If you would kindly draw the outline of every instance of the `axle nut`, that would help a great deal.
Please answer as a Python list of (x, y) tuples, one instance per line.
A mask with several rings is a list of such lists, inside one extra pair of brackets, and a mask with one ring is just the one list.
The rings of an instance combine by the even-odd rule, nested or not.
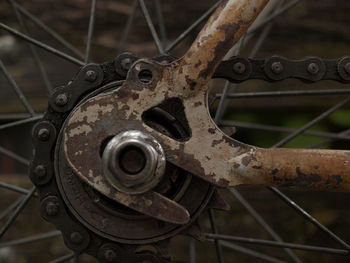
[(135, 130), (131, 130), (120, 133), (111, 139), (104, 150), (102, 158), (104, 175), (114, 188), (122, 192), (130, 194), (139, 194), (148, 191), (158, 184), (165, 170), (165, 155), (161, 146), (151, 135)]

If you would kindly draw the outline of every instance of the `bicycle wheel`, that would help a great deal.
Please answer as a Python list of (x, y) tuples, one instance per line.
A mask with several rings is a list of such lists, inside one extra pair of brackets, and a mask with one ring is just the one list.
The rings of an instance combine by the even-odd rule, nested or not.
[[(182, 203), (190, 212), (193, 220), (181, 227), (165, 224), (124, 207), (95, 191), (65, 170), (67, 164), (57, 161), (60, 157), (59, 149), (54, 153), (56, 174), (66, 174), (56, 178), (50, 187), (59, 188), (58, 200), (41, 197), (41, 214), (63, 232), (64, 241), (74, 252), (65, 252), (62, 238), (50, 240), (61, 233), (38, 217), (40, 208), (35, 190), (24, 176), (14, 176), (15, 173), (24, 174), (31, 158), (30, 131), (34, 123), (42, 119), (42, 112), (46, 111), (47, 97), (37, 95), (45, 92), (51, 96), (57, 91), (52, 87), (75, 84), (80, 75), (70, 74), (91, 61), (108, 61), (125, 51), (131, 51), (138, 55), (169, 62), (186, 51), (203, 22), (213, 13), (219, 3), (209, 1), (188, 6), (180, 1), (175, 3), (157, 1), (125, 3), (87, 1), (51, 3), (32, 1), (20, 4), (10, 0), (0, 8), (7, 25), (0, 24), (2, 29), (29, 43), (28, 51), (18, 41), (13, 51), (13, 38), (3, 37), (3, 43), (9, 42), (9, 50), (2, 53), (1, 67), (9, 88), (2, 94), (3, 102), (0, 151), (3, 156), (2, 167), (3, 178), (1, 187), (23, 194), (21, 198), (4, 190), (1, 219), (6, 219), (0, 233), (5, 238), (1, 245), (5, 259), (14, 262), (38, 261), (37, 254), (44, 246), (48, 253), (39, 256), (42, 262), (48, 262), (54, 256), (60, 256), (55, 262), (74, 261), (91, 262), (95, 259), (79, 256), (83, 252), (88, 252), (103, 262), (132, 262), (128, 253), (135, 254), (144, 260), (169, 260), (169, 252), (173, 259), (192, 262), (229, 262), (233, 258), (238, 261), (299, 262), (320, 260), (346, 262), (349, 245), (335, 233), (347, 236), (345, 227), (348, 213), (343, 205), (347, 195), (339, 193), (282, 192), (272, 187), (239, 187), (219, 194), (208, 184), (168, 164), (166, 173), (168, 177), (158, 188), (159, 192)], [(273, 84), (254, 80), (239, 84), (213, 80), (213, 118), (225, 131), (227, 127), (236, 127), (236, 132), (228, 130), (236, 140), (265, 147), (286, 145), (295, 148), (324, 146), (346, 149), (349, 137), (344, 120), (345, 110), (340, 110), (348, 101), (345, 85), (332, 82), (321, 82), (310, 86), (294, 80), (287, 80)], [(344, 22), (343, 12), (339, 6), (347, 4), (343, 1), (328, 3), (326, 7), (340, 13), (337, 20), (327, 19), (316, 1), (278, 1), (271, 4), (261, 19), (232, 51), (231, 55), (245, 55), (251, 58), (258, 56), (266, 57), (276, 54), (294, 58), (310, 55), (333, 58), (343, 57), (347, 52), (347, 44), (338, 39), (345, 38), (341, 26)], [(147, 124), (175, 138), (183, 139), (189, 136), (188, 128), (179, 102), (175, 100), (143, 115)], [(96, 89), (82, 94), (77, 105), (99, 94), (105, 94), (119, 87), (130, 65), (137, 58), (125, 53), (110, 64), (102, 64), (104, 72), (110, 73), (110, 78)], [(50, 132), (36, 127), (33, 134), (40, 133), (34, 144), (50, 141)], [(89, 84), (99, 80), (92, 72), (96, 68), (89, 68), (83, 77)], [(275, 195), (302, 215), (301, 219), (276, 200)], [(185, 32), (179, 20), (188, 21), (191, 16), (194, 22)], [(219, 212), (214, 209), (228, 209), (223, 199), (233, 207), (235, 213)], [(246, 209), (261, 228), (243, 214), (240, 204)], [(45, 176), (45, 168), (36, 166), (36, 174)], [(319, 222), (305, 211), (313, 211), (325, 224)], [(17, 19), (21, 34), (10, 28)], [(11, 95), (11, 87), (25, 110)], [(57, 102), (64, 107), (66, 99), (63, 95)], [(248, 239), (241, 236), (256, 236), (256, 231), (261, 239)], [(251, 206), (250, 201), (259, 206), (260, 214)], [(283, 39), (289, 46), (281, 46), (277, 39)], [(110, 67), (116, 61), (123, 61), (115, 69)], [(36, 186), (47, 187), (46, 178)], [(58, 12), (47, 16), (48, 7)], [(143, 79), (149, 82), (149, 72), (144, 72)], [(316, 31), (320, 27), (327, 32), (327, 36)], [(339, 248), (331, 248), (331, 242), (339, 243)], [(314, 244), (319, 246), (301, 245), (287, 242)], [(87, 214), (91, 205), (96, 214)], [(318, 130), (308, 130), (311, 126), (317, 124)], [(195, 241), (206, 237), (211, 242)], [(186, 12), (171, 12), (182, 9), (186, 5)], [(300, 30), (298, 38), (290, 34)], [(234, 236), (219, 235), (219, 231), (226, 234), (233, 233)], [(43, 160), (50, 154), (45, 153), (39, 157)], [(197, 21), (198, 11), (205, 10)], [(339, 48), (330, 49), (336, 41)], [(326, 23), (315, 14), (317, 10)], [(292, 18), (300, 22), (287, 23)], [(257, 246), (250, 248), (239, 243)], [(303, 203), (305, 210), (295, 203)], [(56, 59), (46, 50), (61, 58)], [(316, 48), (315, 42), (324, 42)], [(77, 188), (68, 187), (77, 182)], [(300, 21), (307, 21), (302, 28)], [(17, 79), (18, 86), (9, 72)], [(114, 70), (121, 74), (116, 78)], [(91, 203), (81, 202), (87, 198)], [(57, 117), (56, 124), (63, 120)], [(53, 31), (51, 24), (60, 34)], [(87, 37), (80, 33), (87, 31)], [(26, 132), (28, 138), (22, 141)], [(34, 68), (30, 57), (34, 58)], [(133, 169), (138, 169), (134, 162)]]

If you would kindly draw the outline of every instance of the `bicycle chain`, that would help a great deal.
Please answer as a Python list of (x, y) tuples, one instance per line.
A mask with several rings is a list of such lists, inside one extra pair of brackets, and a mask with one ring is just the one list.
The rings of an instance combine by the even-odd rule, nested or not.
[(217, 69), (213, 77), (216, 78), (223, 78), (234, 83), (238, 83), (253, 79), (257, 79), (272, 82), (280, 81), (291, 78), (295, 78), (307, 83), (312, 83), (323, 80), (331, 80), (343, 83), (350, 83), (350, 57), (345, 57), (338, 59), (322, 59), (318, 57), (307, 57), (301, 60), (289, 60), (283, 57), (275, 56), (265, 59), (250, 59), (238, 56), (222, 62)]
[[(30, 166), (30, 177), (38, 192), (41, 202), (41, 214), (44, 219), (54, 224), (62, 233), (65, 242), (68, 247), (78, 253), (84, 252), (93, 255), (102, 262), (134, 263), (138, 262), (169, 263), (168, 260), (149, 253), (136, 254), (115, 243), (110, 242), (85, 228), (70, 213), (62, 199), (55, 179), (54, 158), (55, 146), (57, 142), (59, 133), (65, 120), (72, 109), (86, 96), (101, 87), (113, 81), (125, 80), (129, 67), (140, 58), (128, 53), (123, 53), (112, 62), (100, 64), (89, 64), (81, 68), (76, 77), (65, 86), (58, 87), (50, 99), (48, 109), (42, 120), (35, 125), (32, 135), (35, 147), (33, 159)], [(218, 78), (223, 78), (236, 83), (252, 79), (259, 79), (269, 81), (278, 81), (290, 78), (296, 78), (303, 81), (312, 82), (329, 79), (345, 83), (350, 83), (350, 57), (333, 60), (323, 60), (319, 58), (312, 57), (297, 61), (293, 61), (280, 57), (275, 56), (268, 59), (262, 60), (248, 59), (241, 57), (234, 57), (221, 63), (213, 77)], [(162, 56), (153, 59), (162, 63), (168, 63), (176, 59), (169, 56)], [(68, 168), (67, 173), (73, 173)]]

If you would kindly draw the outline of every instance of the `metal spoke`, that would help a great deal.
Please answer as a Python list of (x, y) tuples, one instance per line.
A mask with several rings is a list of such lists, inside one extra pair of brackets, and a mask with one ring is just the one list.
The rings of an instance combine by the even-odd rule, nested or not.
[[(318, 148), (333, 142), (333, 141), (338, 140), (340, 139), (338, 138), (331, 138), (329, 139), (324, 141), (313, 145), (311, 145), (307, 148)], [(344, 131), (337, 134), (337, 135), (342, 136), (346, 136), (350, 135), (350, 129), (348, 129)]]
[(144, 16), (149, 29), (151, 33), (155, 44), (157, 48), (159, 53), (163, 55), (164, 51), (162, 44), (156, 31), (150, 15), (146, 6), (144, 0), (138, 0), (141, 10)]
[(48, 263), (59, 263), (66, 262), (74, 258), (75, 254), (74, 253), (70, 253), (66, 255), (54, 260), (53, 260)]
[(2, 220), (10, 214), (19, 204), (22, 200), (22, 197), (19, 198), (10, 204), (0, 215), (0, 221)]
[[(280, 91), (260, 92), (238, 93), (228, 93), (226, 97), (229, 99), (250, 98), (264, 98), (269, 97), (267, 98), (275, 97), (279, 97), (300, 96), (320, 96), (339, 95), (343, 95), (350, 94), (350, 89), (330, 89), (328, 90), (312, 90), (290, 91)], [(216, 94), (216, 98), (220, 98), (224, 95), (222, 94)]]
[[(282, 133), (286, 133), (290, 134), (296, 131), (296, 129), (284, 127), (270, 125), (254, 123), (241, 122), (237, 121), (233, 121), (223, 120), (218, 124), (222, 127), (234, 127), (246, 129), (252, 129), (262, 131), (277, 132)], [(333, 133), (326, 132), (312, 131), (306, 131), (302, 134), (306, 135), (322, 137), (331, 139), (335, 140), (342, 140), (346, 141), (350, 140), (350, 136), (348, 135)]]
[(345, 105), (350, 102), (350, 97), (347, 98), (334, 106), (317, 117), (302, 127), (283, 139), (271, 147), (280, 147), (284, 145), (303, 133), (304, 132), (311, 127), (317, 123), (324, 119), (337, 110)]
[(222, 1), (218, 1), (207, 11), (197, 20), (189, 27), (182, 33), (180, 34), (178, 38), (173, 41), (165, 50), (165, 53), (167, 53), (174, 49), (180, 42), (193, 32), (194, 29), (204, 21), (208, 19), (213, 12), (214, 12), (221, 2)]
[(15, 210), (11, 216), (0, 230), (0, 240), (14, 222), (19, 214), (26, 206), (33, 195), (35, 193), (36, 189), (34, 186), (28, 193), (28, 194), (24, 196), (21, 202), (16, 208)]
[(0, 154), (2, 154), (9, 157), (10, 158), (11, 158), (16, 161), (26, 166), (29, 166), (29, 160), (27, 160), (27, 159), (23, 157), (18, 155), (19, 154), (13, 153), (13, 152), (6, 149), (0, 146)]
[[(216, 224), (214, 214), (212, 209), (209, 209), (208, 212), (209, 217), (212, 230), (214, 234), (218, 234), (218, 230)], [(216, 250), (218, 261), (219, 263), (223, 263), (224, 261), (222, 253), (222, 249), (219, 240), (214, 240), (214, 242)]]
[(264, 260), (265, 261), (275, 263), (286, 263), (286, 262), (269, 256), (253, 250), (237, 245), (226, 241), (219, 242), (223, 247), (239, 252), (250, 256), (253, 257)]
[(89, 61), (90, 57), (90, 53), (92, 40), (94, 29), (95, 22), (96, 6), (96, 1), (98, 0), (91, 0), (91, 7), (89, 24), (88, 35), (86, 48), (85, 57), (85, 63), (87, 64)]
[(161, 38), (162, 42), (162, 45), (165, 46), (167, 45), (167, 37), (165, 25), (164, 18), (163, 14), (160, 0), (154, 0), (155, 7), (156, 11), (157, 17), (160, 33)]
[(4, 74), (7, 80), (11, 86), (14, 91), (16, 92), (17, 96), (21, 102), (24, 107), (31, 116), (34, 116), (35, 114), (34, 110), (33, 109), (30, 105), (26, 98), (22, 92), (17, 85), (15, 81), (9, 72), (6, 68), (2, 60), (0, 58), (0, 68), (1, 70)]
[(242, 243), (258, 245), (273, 247), (289, 248), (293, 249), (309, 251), (319, 252), (331, 254), (347, 255), (350, 253), (346, 250), (329, 248), (325, 247), (312, 246), (302, 245), (291, 243), (281, 242), (266, 240), (257, 239), (241, 237), (224, 235), (205, 233), (205, 237), (209, 239), (220, 240), (224, 240)]
[(20, 12), (39, 27), (54, 38), (54, 39), (77, 56), (82, 59), (84, 58), (83, 54), (69, 43), (62, 37), (56, 32), (51, 28), (49, 27), (35, 16), (25, 9), (20, 5), (18, 3), (14, 2), (15, 7), (17, 8), (19, 12)]
[(193, 239), (191, 239), (189, 245), (189, 255), (190, 259), (189, 262), (192, 263), (196, 263), (196, 243), (194, 242), (197, 242)]
[(136, 13), (138, 5), (138, 0), (134, 0), (132, 8), (132, 11), (128, 18), (124, 31), (121, 38), (118, 53), (119, 53), (123, 50), (130, 32), (132, 24), (136, 15)]
[(283, 201), (294, 209), (301, 215), (328, 235), (343, 246), (350, 251), (350, 245), (340, 238), (326, 227), (322, 224), (315, 218), (313, 217), (303, 209), (297, 204), (276, 188), (272, 187), (266, 187), (271, 191)]
[[(51, 94), (52, 88), (52, 86), (47, 74), (46, 70), (44, 68), (41, 60), (35, 48), (32, 44), (28, 43), (29, 48), (33, 58), (34, 62), (36, 65), (45, 85), (48, 94)], [(27, 26), (23, 19), (21, 14), (18, 11), (13, 0), (8, 0), (8, 1), (12, 8), (15, 15), (20, 26), (21, 30), (25, 34), (29, 36), (29, 31)]]
[(0, 29), (2, 29), (21, 39), (31, 43), (47, 51), (72, 63), (79, 66), (84, 66), (85, 64), (84, 62), (71, 56), (52, 47), (45, 44), (26, 35), (21, 33), (14, 29), (13, 29), (2, 23), (0, 23)]
[(52, 238), (57, 237), (61, 235), (61, 232), (59, 231), (53, 231), (49, 232), (35, 235), (29, 237), (13, 240), (8, 241), (1, 243), (0, 244), (0, 248), (6, 247), (13, 246), (28, 244), (40, 241), (45, 240)]
[(36, 116), (21, 120), (8, 123), (1, 125), (0, 126), (0, 130), (13, 127), (28, 123), (37, 121), (41, 119), (42, 117), (42, 115), (37, 115), (39, 116)]
[(267, 18), (257, 26), (247, 31), (247, 34), (251, 34), (255, 33), (255, 32), (263, 27), (267, 24), (293, 7), (301, 1), (299, 0), (295, 0), (293, 1), (292, 1), (287, 4), (279, 9), (269, 17)]
[[(283, 241), (279, 235), (272, 229), (262, 217), (247, 201), (236, 189), (231, 188), (230, 191), (239, 202), (239, 203), (243, 205), (244, 207), (251, 215), (265, 230), (273, 239), (279, 242), (283, 242)], [(294, 262), (303, 262), (288, 248), (284, 248), (285, 251), (290, 257)]]
[[(24, 188), (17, 186), (9, 184), (2, 182), (0, 182), (0, 188), (4, 188), (21, 194), (26, 195), (31, 191)], [(34, 197), (37, 197), (37, 194), (34, 194)]]

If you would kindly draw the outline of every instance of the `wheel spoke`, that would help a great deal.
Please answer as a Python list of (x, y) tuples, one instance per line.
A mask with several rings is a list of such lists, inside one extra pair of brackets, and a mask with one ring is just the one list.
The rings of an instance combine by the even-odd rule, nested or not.
[(286, 262), (269, 256), (253, 250), (237, 245), (226, 241), (219, 242), (222, 246), (223, 247), (239, 252), (250, 256), (253, 257), (264, 260), (268, 262), (277, 263), (286, 263)]
[(5, 128), (10, 128), (24, 124), (25, 124), (38, 121), (39, 120), (42, 118), (42, 115), (37, 115), (39, 116), (36, 116), (21, 120), (8, 123), (1, 125), (0, 126), (0, 130), (7, 129)]
[(15, 246), (29, 244), (40, 241), (49, 239), (60, 236), (62, 232), (58, 231), (52, 231), (50, 232), (44, 233), (27, 237), (14, 240), (7, 241), (2, 243), (0, 243), (0, 248), (12, 246)]
[(4, 30), (21, 39), (31, 43), (51, 53), (68, 61), (76, 65), (80, 66), (84, 66), (85, 64), (84, 62), (69, 55), (56, 49), (41, 42), (32, 38), (13, 29), (2, 23), (0, 23), (0, 28)]
[[(214, 234), (218, 234), (218, 230), (216, 224), (215, 217), (214, 219), (214, 214), (212, 209), (209, 209), (208, 214), (212, 230)], [(217, 258), (219, 263), (223, 263), (224, 261), (222, 253), (222, 249), (219, 240), (214, 240), (214, 242), (216, 250)]]
[(27, 160), (27, 159), (23, 157), (18, 155), (19, 154), (13, 153), (13, 152), (6, 149), (0, 146), (0, 153), (11, 158), (16, 161), (26, 166), (29, 166), (29, 160)]
[(19, 204), (22, 200), (22, 197), (19, 198), (10, 204), (0, 215), (0, 221), (2, 220), (10, 214)]
[(139, 5), (143, 14), (149, 29), (151, 33), (155, 44), (157, 48), (159, 53), (163, 55), (164, 51), (162, 44), (156, 31), (150, 15), (146, 6), (144, 0), (138, 0)]
[(34, 110), (33, 109), (30, 105), (26, 98), (22, 92), (17, 85), (15, 81), (9, 72), (6, 68), (2, 60), (0, 58), (0, 68), (13, 90), (16, 92), (17, 96), (21, 102), (24, 107), (31, 116), (34, 116), (35, 114)]
[(72, 259), (73, 259), (75, 255), (74, 253), (70, 253), (66, 255), (54, 260), (53, 260), (48, 263), (58, 263), (67, 262)]
[(297, 204), (289, 198), (283, 193), (279, 190), (273, 187), (266, 187), (289, 206), (291, 207), (310, 222), (316, 226), (321, 230), (327, 234), (345, 248), (350, 251), (350, 245), (340, 238), (326, 227), (322, 224), (315, 218), (313, 217), (303, 209)]
[[(257, 222), (258, 224), (262, 226), (269, 235), (275, 240), (279, 242), (283, 242), (283, 241), (279, 235), (272, 229), (262, 217), (247, 201), (238, 191), (232, 188), (231, 187), (230, 191), (239, 202), (249, 213)], [(303, 262), (288, 248), (284, 248), (285, 251), (294, 262), (299, 262), (297, 263)]]
[(81, 59), (85, 58), (84, 57), (83, 54), (69, 43), (62, 37), (56, 32), (53, 29), (49, 27), (35, 16), (25, 9), (20, 5), (18, 3), (14, 2), (15, 7), (25, 16), (43, 30), (51, 36), (58, 42), (77, 56)]
[[(345, 95), (350, 94), (350, 89), (331, 89), (327, 90), (312, 90), (290, 91), (282, 91), (260, 92), (238, 93), (228, 93), (226, 97), (229, 99), (253, 98), (264, 98), (279, 97), (300, 96), (319, 96), (340, 95)], [(216, 98), (220, 98), (224, 95), (222, 94), (216, 94)]]
[(189, 243), (189, 258), (190, 258), (189, 262), (192, 263), (196, 263), (196, 243), (194, 242), (197, 242), (193, 239), (191, 239)]
[(248, 29), (248, 34), (252, 34), (256, 32), (258, 30), (262, 28), (275, 19), (293, 7), (301, 1), (299, 0), (295, 0), (290, 2), (289, 3), (282, 7), (270, 16), (267, 18), (257, 26), (249, 30)]
[[(28, 43), (29, 48), (35, 64), (42, 78), (48, 94), (51, 94), (52, 88), (52, 86), (47, 74), (46, 70), (45, 70), (41, 60), (35, 48), (32, 44)], [(8, 0), (11, 6), (19, 24), (22, 32), (27, 35), (30, 36), (29, 31), (27, 26), (21, 15), (18, 11), (13, 0)]]
[[(218, 124), (222, 127), (234, 127), (246, 129), (273, 132), (285, 133), (289, 134), (293, 133), (297, 130), (295, 129), (277, 126), (269, 125), (254, 123), (241, 122), (237, 121), (233, 121), (223, 120)], [(335, 140), (341, 140), (348, 141), (350, 140), (350, 136), (348, 135), (333, 133), (326, 132), (312, 131), (306, 131), (302, 134), (307, 135), (321, 137), (327, 138)]]
[(209, 18), (219, 5), (220, 5), (221, 1), (218, 1), (207, 11), (197, 20), (189, 27), (182, 33), (180, 34), (178, 38), (173, 41), (165, 50), (165, 53), (167, 53), (171, 51), (184, 39), (188, 36), (203, 22)]
[(156, 11), (157, 17), (160, 33), (161, 38), (162, 42), (162, 45), (165, 46), (167, 45), (167, 37), (165, 23), (160, 0), (154, 0), (155, 7)]
[(311, 127), (327, 117), (334, 112), (345, 105), (350, 102), (350, 97), (347, 98), (334, 106), (309, 122), (302, 127), (283, 139), (271, 147), (275, 148), (280, 147), (286, 144), (298, 136), (302, 134)]
[(134, 0), (132, 8), (132, 11), (128, 18), (124, 31), (121, 38), (118, 53), (119, 53), (124, 50), (125, 45), (131, 29), (132, 24), (136, 15), (137, 10), (138, 6), (138, 0)]
[(280, 242), (274, 241), (265, 240), (249, 238), (233, 236), (214, 234), (209, 233), (205, 233), (206, 238), (210, 239), (214, 239), (230, 241), (241, 243), (251, 244), (258, 245), (273, 247), (289, 248), (293, 249), (309, 251), (319, 252), (331, 254), (347, 255), (350, 253), (346, 250), (329, 248), (328, 247), (310, 246), (291, 243)]
[[(0, 188), (2, 188), (10, 190), (21, 194), (26, 195), (31, 191), (24, 188), (17, 186), (9, 184), (2, 182), (0, 182)], [(37, 194), (34, 194), (34, 197), (37, 197)]]
[(89, 24), (88, 35), (86, 48), (85, 57), (85, 62), (86, 64), (89, 62), (90, 56), (91, 45), (93, 36), (95, 21), (96, 8), (96, 4), (97, 0), (91, 0), (91, 7)]
[(17, 217), (22, 211), (26, 206), (33, 195), (35, 193), (36, 189), (34, 186), (23, 198), (21, 202), (16, 208), (12, 215), (11, 216), (0, 230), (0, 240), (3, 236), (11, 226), (13, 224)]

